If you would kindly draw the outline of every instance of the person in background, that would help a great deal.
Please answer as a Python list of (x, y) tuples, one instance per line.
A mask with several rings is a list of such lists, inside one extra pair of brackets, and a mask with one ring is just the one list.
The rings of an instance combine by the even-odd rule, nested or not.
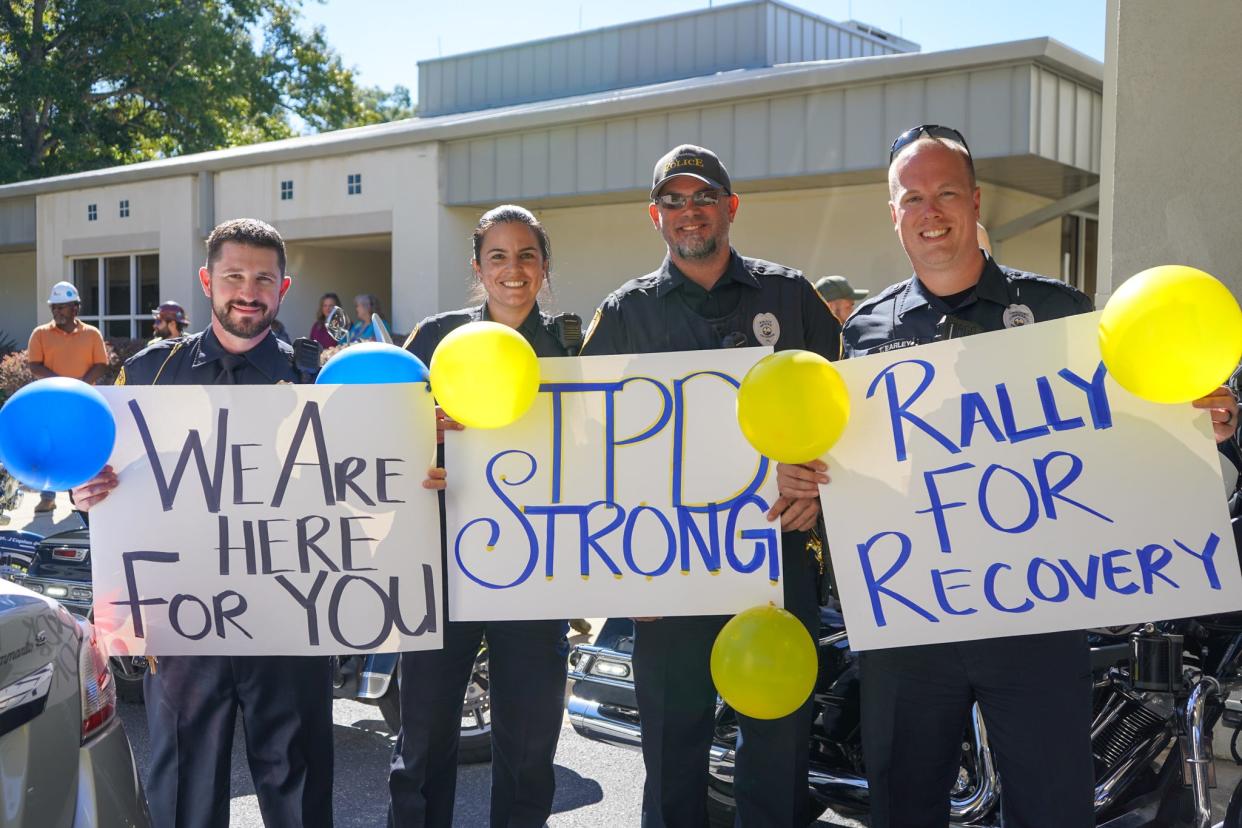
[[(401, 659), (401, 730), (397, 737), (389, 778), (389, 826), (449, 828), (453, 823), (460, 725), (464, 696), (481, 642), (486, 635), (491, 685), (493, 758), (491, 769), (490, 824), (494, 828), (541, 828), (551, 813), (555, 784), (553, 763), (563, 716), (567, 649), (564, 639), (565, 621), (554, 620), (446, 622), (443, 649), (403, 653)], [(518, 205), (503, 205), (483, 214), (474, 232), (472, 266), (477, 284), (473, 295), (481, 304), (427, 318), (418, 325), (406, 346), (427, 365), (439, 343), (453, 330), (473, 321), (493, 321), (512, 327), (528, 341), (537, 356), (571, 356), (580, 345), (580, 321), (568, 314), (552, 317), (541, 311), (536, 299), (547, 280), (551, 261), (549, 236), (536, 217)], [(441, 430), (462, 428), (437, 410)], [(443, 534), (444, 502), (441, 498), (441, 530)], [(443, 485), (444, 471), (435, 469)]]
[(977, 222), (977, 242), (979, 247), (990, 255), (992, 255), (992, 246), (988, 232), (981, 222)]
[[(30, 336), (27, 353), (28, 367), (35, 378), (68, 377), (81, 380), (93, 386), (107, 370), (108, 360), (102, 336), (98, 329), (79, 320), (80, 295), (73, 283), (62, 281), (54, 285), (47, 301), (53, 321), (35, 328)], [(45, 490), (34, 510), (37, 513), (49, 513), (55, 510), (55, 492)]]
[(372, 320), (372, 314), (382, 314), (378, 297), (372, 294), (359, 294), (354, 298), (355, 304), (356, 318), (349, 331), (348, 342), (353, 343), (376, 340), (374, 326)]
[(147, 344), (154, 344), (165, 339), (177, 338), (184, 335), (190, 324), (187, 318), (183, 307), (177, 302), (170, 300), (165, 300), (152, 313), (154, 320), (153, 336)]
[(815, 283), (815, 288), (821, 295), (836, 319), (843, 325), (852, 313), (856, 302), (865, 298), (869, 295), (869, 291), (864, 289), (854, 289), (845, 276), (831, 275), (822, 278)]
[(321, 295), (319, 302), (319, 308), (316, 318), (310, 330), (309, 337), (325, 349), (335, 347), (339, 344), (328, 330), (326, 325), (328, 317), (332, 310), (340, 305), (339, 296), (332, 291)]

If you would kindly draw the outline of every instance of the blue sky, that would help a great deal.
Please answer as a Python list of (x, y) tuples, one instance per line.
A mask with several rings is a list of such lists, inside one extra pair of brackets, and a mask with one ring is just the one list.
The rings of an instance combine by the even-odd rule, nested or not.
[[(689, 0), (460, 0), (333, 0), (323, 3), (305, 0), (304, 11), (307, 22), (324, 26), (328, 39), (347, 64), (357, 69), (363, 83), (387, 88), (402, 83), (416, 96), (416, 65), (419, 60), (471, 51), (701, 8), (708, 3)], [(1040, 3), (974, 0), (929, 3), (924, 0), (786, 0), (793, 5), (833, 20), (857, 19), (880, 27), (919, 43), (926, 52), (1036, 37), (1049, 36), (1102, 62), (1105, 34), (1105, 0), (1044, 0)]]

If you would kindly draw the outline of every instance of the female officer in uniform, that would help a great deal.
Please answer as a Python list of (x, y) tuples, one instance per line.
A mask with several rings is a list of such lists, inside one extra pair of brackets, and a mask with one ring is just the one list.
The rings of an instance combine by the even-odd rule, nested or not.
[[(487, 639), (492, 700), (492, 780), (490, 825), (494, 828), (539, 828), (551, 813), (554, 788), (553, 761), (562, 719), (566, 671), (563, 620), (445, 623), (443, 650), (403, 653), (401, 691), (402, 727), (397, 739), (390, 775), (389, 826), (451, 826), (456, 783), (458, 742), (463, 699), (483, 636)], [(535, 299), (548, 278), (550, 255), (548, 235), (534, 215), (520, 206), (504, 205), (483, 214), (473, 234), (473, 269), (481, 304), (433, 316), (420, 323), (406, 346), (428, 365), (439, 342), (451, 331), (471, 321), (489, 320), (506, 324), (523, 334), (538, 356), (566, 356), (578, 351), (576, 318), (554, 318), (542, 313)], [(459, 429), (461, 425), (442, 419), (442, 428)]]

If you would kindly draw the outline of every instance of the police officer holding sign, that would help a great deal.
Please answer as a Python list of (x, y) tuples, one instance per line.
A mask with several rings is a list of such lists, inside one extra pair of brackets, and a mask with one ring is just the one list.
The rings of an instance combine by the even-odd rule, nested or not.
[[(1084, 632), (1074, 631), (866, 651), (862, 655), (862, 734), (874, 828), (943, 828), (949, 821), (949, 791), (958, 774), (962, 737), (972, 702), (980, 705), (1003, 783), (1002, 820), (1015, 828), (1086, 828), (1093, 825), (1094, 772), (1090, 741), (1092, 672)], [(901, 133), (891, 146), (889, 171), (890, 211), (896, 233), (913, 266), (914, 275), (861, 303), (844, 327), (843, 340), (846, 356), (877, 353), (1092, 311), (1091, 299), (1061, 281), (1000, 266), (977, 243), (980, 195), (967, 142), (956, 129), (923, 124)], [(826, 478), (822, 461), (778, 467), (778, 481), (783, 497), (815, 497)], [(1195, 405), (1212, 409), (1219, 441), (1235, 418), (1233, 397), (1223, 388)]]
[[(332, 821), (333, 756), (330, 663), (328, 657), (292, 657), (164, 656), (154, 661), (144, 683), (152, 756), (146, 791), (154, 825), (184, 828), (227, 828), (229, 821), (231, 747), (239, 708), (243, 719), (249, 765), (264, 823), (278, 828), (331, 827)], [(269, 327), (289, 286), (283, 241), (275, 229), (261, 221), (240, 218), (217, 226), (207, 240), (207, 265), (199, 270), (200, 285), (212, 304), (211, 326), (199, 333), (154, 343), (127, 361), (116, 384), (173, 385), (266, 384), (310, 380), (318, 368), (318, 345), (299, 346), (297, 365), (292, 347), (276, 339)], [(100, 475), (73, 491), (75, 505), (84, 512), (100, 501), (118, 484), (114, 471), (107, 466)]]
[[(655, 165), (649, 216), (667, 244), (667, 255), (659, 270), (626, 283), (603, 300), (587, 335), (582, 355), (663, 352), (761, 345), (812, 350), (832, 360), (838, 357), (840, 327), (818, 294), (800, 272), (771, 262), (742, 257), (729, 246), (729, 230), (740, 205), (725, 167), (712, 151), (692, 145), (676, 146)], [(643, 824), (646, 828), (707, 826), (708, 755), (713, 736), (716, 695), (709, 668), (711, 647), (727, 616), (637, 619), (634, 664), (646, 777), (643, 800)], [(741, 716), (734, 785), (740, 823), (749, 826), (805, 826), (809, 821), (807, 766), (811, 706), (809, 699), (797, 712), (778, 720), (762, 721)], [(768, 518), (781, 517), (785, 607), (800, 619), (814, 638), (819, 626), (816, 581), (821, 566), (807, 536), (818, 520), (818, 500), (776, 501)]]
[[(454, 622), (445, 621), (443, 649), (402, 653), (401, 694), (402, 727), (395, 746), (389, 780), (390, 796), (389, 825), (449, 828), (453, 823), (460, 728), (465, 694), (483, 637), (487, 642), (492, 720), (492, 780), (489, 824), (495, 828), (541, 828), (551, 813), (555, 787), (553, 762), (562, 720), (566, 677), (565, 622), (561, 620)], [(581, 321), (570, 313), (552, 317), (542, 312), (536, 300), (548, 278), (551, 258), (548, 234), (536, 217), (521, 206), (503, 205), (483, 214), (474, 232), (472, 265), (481, 304), (427, 318), (415, 330), (406, 346), (428, 365), (438, 344), (452, 331), (472, 321), (495, 321), (518, 330), (541, 358), (576, 354), (581, 340)], [(443, 488), (445, 475), (443, 468), (433, 469), (427, 487)], [(437, 410), (441, 429), (461, 428)], [(444, 502), (441, 497), (441, 546), (444, 555)]]

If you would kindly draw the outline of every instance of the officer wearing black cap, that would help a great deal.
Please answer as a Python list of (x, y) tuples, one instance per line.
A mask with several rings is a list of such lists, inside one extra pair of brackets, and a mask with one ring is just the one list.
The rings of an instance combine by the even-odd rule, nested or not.
[[(767, 345), (777, 349), (807, 349), (834, 360), (838, 357), (840, 327), (814, 289), (800, 272), (771, 262), (743, 257), (729, 246), (729, 230), (740, 205), (724, 166), (713, 152), (691, 144), (675, 147), (655, 165), (649, 216), (667, 244), (667, 257), (656, 271), (628, 282), (604, 299), (587, 334), (583, 355), (641, 353)], [(643, 826), (682, 828), (707, 825), (708, 755), (713, 736), (716, 695), (709, 668), (711, 646), (727, 617), (688, 616), (638, 620), (633, 657), (646, 777), (643, 800)], [(811, 700), (782, 720), (762, 721), (741, 716), (734, 785), (740, 823), (749, 826), (805, 826), (809, 821), (807, 769)], [(777, 501), (768, 517), (781, 516), (785, 607), (800, 619), (814, 638), (818, 631), (817, 579), (821, 566), (809, 531), (818, 519), (818, 501)]]
[[(389, 777), (390, 802), (389, 825), (452, 828), (463, 703), (481, 642), (486, 639), (490, 685), (492, 758), (491, 773), (490, 824), (494, 828), (542, 828), (551, 813), (555, 787), (554, 758), (564, 712), (567, 645), (563, 620), (505, 620), (484, 622), (445, 621), (443, 649), (402, 653), (401, 696), (402, 726), (396, 742)], [(581, 320), (572, 314), (551, 316), (542, 312), (536, 300), (547, 282), (551, 259), (549, 236), (536, 216), (518, 205), (502, 205), (482, 215), (474, 232), (472, 264), (481, 304), (431, 317), (418, 324), (406, 346), (428, 365), (444, 336), (471, 321), (494, 321), (516, 329), (541, 358), (575, 355), (581, 343)], [(441, 547), (445, 554), (444, 501), (441, 497)], [(438, 412), (442, 428), (458, 427)], [(443, 481), (442, 468), (433, 471)], [(442, 445), (439, 464), (444, 465)]]
[[(229, 821), (231, 748), (237, 714), (242, 716), (250, 769), (264, 823), (269, 826), (330, 828), (332, 820), (333, 755), (330, 663), (326, 657), (288, 657), (166, 656), (154, 660), (144, 684), (152, 756), (145, 789), (154, 825), (184, 828), (227, 828)], [(289, 286), (283, 241), (275, 229), (256, 219), (238, 219), (218, 225), (207, 240), (207, 265), (198, 271), (202, 288), (212, 305), (212, 323), (205, 331), (151, 345), (126, 362), (117, 384), (170, 385), (264, 384), (311, 381), (318, 368), (318, 345), (301, 339), (295, 349), (275, 339), (269, 327)], [(88, 510), (118, 484), (116, 474), (108, 466), (100, 475), (72, 492), (78, 509)]]

